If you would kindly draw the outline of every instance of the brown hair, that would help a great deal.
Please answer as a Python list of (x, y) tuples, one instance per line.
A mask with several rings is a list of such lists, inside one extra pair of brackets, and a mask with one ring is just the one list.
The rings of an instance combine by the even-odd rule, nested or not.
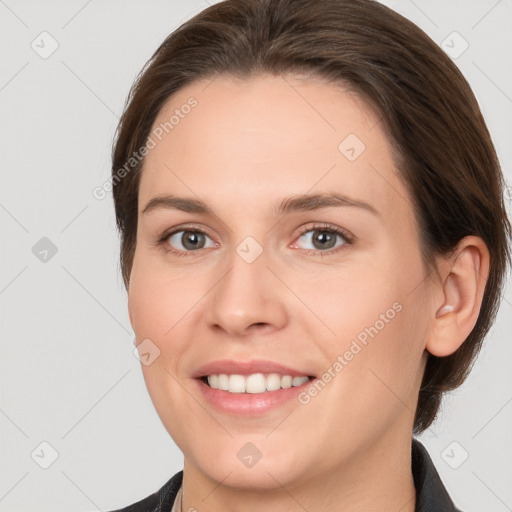
[(132, 158), (146, 143), (156, 116), (173, 93), (197, 80), (221, 74), (246, 79), (263, 74), (306, 74), (346, 86), (358, 92), (381, 116), (396, 154), (397, 167), (413, 199), (413, 209), (420, 227), (423, 257), (428, 269), (434, 268), (434, 256), (450, 252), (465, 235), (482, 237), (490, 252), (490, 271), (478, 319), (473, 330), (457, 351), (443, 358), (429, 354), (420, 391), (413, 432), (420, 433), (429, 427), (437, 415), (443, 393), (456, 388), (464, 382), (481, 347), (484, 337), (495, 319), (510, 257), (509, 241), (511, 230), (503, 199), (504, 180), (491, 138), (474, 95), (462, 74), (445, 53), (417, 26), (392, 10), (373, 0), (227, 0), (207, 8), (172, 32), (148, 61), (132, 86), (119, 124), (113, 149), (112, 179), (117, 224), (121, 237), (121, 266), (124, 283), (127, 289), (136, 245), (139, 182), (144, 160)]

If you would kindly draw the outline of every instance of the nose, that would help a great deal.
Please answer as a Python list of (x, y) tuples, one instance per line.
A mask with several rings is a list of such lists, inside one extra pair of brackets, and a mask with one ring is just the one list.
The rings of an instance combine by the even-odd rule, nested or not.
[(283, 328), (287, 321), (287, 314), (285, 306), (286, 296), (286, 289), (276, 276), (275, 269), (270, 270), (267, 266), (269, 262), (264, 250), (256, 260), (249, 263), (234, 250), (226, 270), (211, 292), (205, 305), (204, 317), (209, 327), (218, 330), (231, 337), (243, 338), (255, 333), (266, 334)]

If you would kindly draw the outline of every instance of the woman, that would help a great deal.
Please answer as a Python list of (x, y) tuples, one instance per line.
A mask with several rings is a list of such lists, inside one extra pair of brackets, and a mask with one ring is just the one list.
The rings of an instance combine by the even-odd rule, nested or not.
[(132, 89), (119, 126), (113, 154), (113, 192), (121, 243), (121, 267), (128, 294), (128, 307), (148, 391), (163, 424), (184, 455), (184, 467), (155, 493), (123, 511), (370, 511), (457, 511), (424, 446), (412, 436), (426, 430), (436, 417), (443, 393), (462, 385), (496, 314), (509, 256), (510, 225), (502, 196), (503, 178), (493, 145), (472, 90), (454, 64), (418, 27), (381, 4), (368, 0), (229, 0), (209, 7), (174, 31), (155, 52)]

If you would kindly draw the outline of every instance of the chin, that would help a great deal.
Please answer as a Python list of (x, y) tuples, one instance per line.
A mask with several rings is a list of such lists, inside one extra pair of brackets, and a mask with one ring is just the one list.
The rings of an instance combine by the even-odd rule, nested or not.
[(287, 486), (299, 476), (291, 472), (298, 467), (284, 462), (283, 459), (269, 458), (265, 461), (261, 458), (253, 467), (246, 467), (241, 464), (234, 463), (230, 460), (222, 461), (212, 464), (202, 459), (199, 469), (209, 478), (215, 481), (222, 482), (223, 485), (242, 490), (248, 490), (261, 491), (279, 488), (282, 486)]
[[(184, 451), (186, 461), (190, 461), (196, 468), (208, 478), (214, 481), (220, 482), (224, 485), (241, 489), (266, 490), (280, 487), (300, 478), (301, 473), (308, 472), (297, 461), (297, 446), (286, 446), (274, 444), (262, 436), (260, 441), (257, 436), (236, 436), (221, 442), (211, 439), (209, 444), (201, 447), (196, 443), (192, 444), (193, 448), (191, 452)], [(301, 464), (306, 462), (301, 458)]]

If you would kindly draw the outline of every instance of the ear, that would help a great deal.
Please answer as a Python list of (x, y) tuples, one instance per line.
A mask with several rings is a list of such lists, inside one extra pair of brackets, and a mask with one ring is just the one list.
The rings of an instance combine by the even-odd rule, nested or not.
[(439, 357), (447, 356), (455, 352), (462, 344), (471, 332), (477, 322), (488, 276), (490, 259), (488, 249), (485, 243), (481, 238), (474, 236), (467, 236), (461, 240), (452, 254), (441, 262), (441, 282), (435, 285), (436, 291), (433, 311), (425, 348), (432, 354)]

